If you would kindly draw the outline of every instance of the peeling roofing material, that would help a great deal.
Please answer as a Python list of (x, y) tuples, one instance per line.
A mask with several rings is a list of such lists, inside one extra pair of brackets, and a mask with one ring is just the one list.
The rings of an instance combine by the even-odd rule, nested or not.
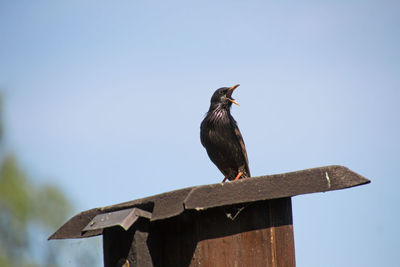
[(293, 172), (255, 177), (231, 182), (197, 186), (182, 189), (168, 192), (144, 198), (109, 206), (92, 209), (82, 212), (74, 216), (48, 238), (51, 239), (83, 238), (102, 234), (102, 228), (94, 229), (90, 231), (83, 231), (84, 228), (88, 226), (97, 215), (128, 209), (136, 208), (152, 214), (147, 216), (151, 222), (178, 216), (186, 210), (200, 210), (229, 205), (295, 196), (305, 194), (338, 190), (365, 184), (370, 183), (369, 180), (345, 167), (336, 165), (309, 169)]

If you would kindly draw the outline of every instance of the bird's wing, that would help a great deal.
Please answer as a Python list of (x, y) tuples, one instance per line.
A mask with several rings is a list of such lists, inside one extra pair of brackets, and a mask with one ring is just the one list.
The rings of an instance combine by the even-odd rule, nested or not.
[(242, 154), (244, 159), (245, 159), (246, 166), (245, 166), (248, 176), (251, 177), (249, 167), (248, 158), (245, 145), (243, 139), (243, 138), (239, 129), (237, 125), (236, 121), (233, 120), (234, 128), (234, 133), (240, 145)]

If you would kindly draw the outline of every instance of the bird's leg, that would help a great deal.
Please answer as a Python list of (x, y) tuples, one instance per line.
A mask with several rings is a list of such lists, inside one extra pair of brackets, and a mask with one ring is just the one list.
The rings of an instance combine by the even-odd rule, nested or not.
[(239, 179), (242, 175), (244, 173), (241, 172), (240, 171), (234, 180), (235, 181)]

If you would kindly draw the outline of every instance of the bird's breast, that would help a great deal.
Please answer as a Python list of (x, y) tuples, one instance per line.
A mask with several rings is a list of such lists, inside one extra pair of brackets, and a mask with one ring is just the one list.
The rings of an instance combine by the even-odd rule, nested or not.
[(216, 127), (220, 126), (225, 127), (223, 126), (228, 126), (230, 123), (230, 119), (231, 117), (229, 113), (224, 109), (219, 109), (213, 111), (208, 114), (208, 121), (212, 126), (216, 126)]

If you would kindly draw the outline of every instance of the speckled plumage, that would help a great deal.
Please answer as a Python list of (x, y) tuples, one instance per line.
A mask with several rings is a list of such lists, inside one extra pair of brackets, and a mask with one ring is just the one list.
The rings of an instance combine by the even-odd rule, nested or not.
[(211, 160), (225, 176), (225, 179), (232, 180), (241, 172), (242, 174), (240, 178), (245, 178), (250, 177), (250, 173), (248, 163), (248, 159), (244, 142), (236, 122), (230, 113), (230, 110), (232, 103), (236, 103), (231, 96), (234, 89), (238, 87), (239, 85), (230, 88), (226, 87), (220, 88), (215, 91), (211, 99), (210, 108), (200, 126), (200, 137), (202, 145), (206, 148), (207, 153)]

